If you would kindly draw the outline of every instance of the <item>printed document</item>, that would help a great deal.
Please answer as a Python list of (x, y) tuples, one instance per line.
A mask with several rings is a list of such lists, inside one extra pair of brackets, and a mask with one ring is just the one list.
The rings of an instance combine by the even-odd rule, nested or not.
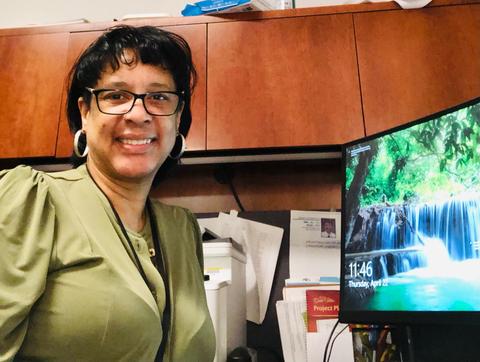
[(309, 211), (302, 211), (292, 210), (290, 224), (290, 253), (289, 257), (290, 273), (290, 278), (297, 278), (327, 276), (338, 276), (340, 272), (340, 243), (341, 221), (339, 212)]

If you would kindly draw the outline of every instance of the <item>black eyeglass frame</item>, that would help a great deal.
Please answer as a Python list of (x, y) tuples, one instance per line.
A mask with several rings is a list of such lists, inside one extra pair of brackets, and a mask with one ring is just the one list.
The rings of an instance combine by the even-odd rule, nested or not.
[[(175, 114), (178, 110), (180, 106), (183, 102), (185, 93), (184, 91), (164, 91), (150, 92), (141, 94), (137, 94), (126, 90), (120, 89), (112, 89), (104, 88), (96, 89), (88, 87), (85, 87), (86, 90), (95, 96), (97, 107), (100, 112), (104, 114), (113, 115), (123, 115), (129, 113), (133, 108), (137, 99), (141, 99), (144, 108), (147, 113), (151, 115), (158, 116), (169, 116)], [(134, 96), (133, 101), (131, 107), (127, 111), (119, 113), (113, 113), (102, 111), (99, 103), (98, 94), (104, 91), (120, 91), (125, 92)], [(178, 96), (178, 103), (175, 109), (172, 113), (166, 114), (156, 114), (149, 111), (146, 106), (145, 101), (145, 97), (152, 94), (156, 94), (157, 93), (161, 93), (174, 94)]]

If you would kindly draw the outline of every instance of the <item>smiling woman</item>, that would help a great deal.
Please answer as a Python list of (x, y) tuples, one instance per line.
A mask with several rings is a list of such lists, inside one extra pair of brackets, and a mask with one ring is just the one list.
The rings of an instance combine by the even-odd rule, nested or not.
[(188, 210), (151, 201), (148, 197), (152, 184), (176, 163), (191, 123), (190, 100), (195, 74), (188, 45), (180, 36), (152, 27), (135, 27), (122, 26), (113, 28), (96, 40), (80, 57), (72, 69), (67, 108), (70, 127), (75, 136), (75, 169), (57, 173), (43, 173), (24, 166), (0, 173), (0, 247), (3, 251), (0, 255), (0, 360), (165, 361), (212, 361), (214, 356), (215, 342), (212, 323), (208, 311), (203, 283), (203, 259), (199, 228), (193, 216)]
[[(108, 67), (95, 85), (96, 89), (84, 87), (96, 97), (96, 103), (92, 97), (79, 97), (78, 102), (82, 120), (82, 130), (86, 135), (89, 148), (87, 164), (91, 173), (99, 172), (112, 178), (127, 182), (132, 178), (148, 185), (148, 191), (159, 168), (164, 162), (173, 147), (183, 107), (176, 92), (176, 85), (170, 72), (157, 66), (132, 61), (135, 55), (128, 51), (128, 64), (121, 63), (116, 71)], [(176, 102), (160, 106), (156, 103), (169, 103), (165, 101), (151, 102), (152, 94), (161, 94), (161, 91), (173, 92)], [(143, 92), (139, 97), (134, 92)]]

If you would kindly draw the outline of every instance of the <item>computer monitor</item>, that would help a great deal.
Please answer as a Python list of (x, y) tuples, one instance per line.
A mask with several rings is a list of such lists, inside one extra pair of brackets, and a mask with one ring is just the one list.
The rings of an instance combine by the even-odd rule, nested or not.
[(392, 324), (397, 323), (480, 323), (480, 97), (468, 102), (397, 128), (347, 144), (343, 148), (343, 164), (341, 280), (340, 321), (348, 323)]

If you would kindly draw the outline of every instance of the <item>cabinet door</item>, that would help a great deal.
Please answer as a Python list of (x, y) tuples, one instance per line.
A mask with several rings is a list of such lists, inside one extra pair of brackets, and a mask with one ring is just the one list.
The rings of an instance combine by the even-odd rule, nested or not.
[[(195, 25), (173, 26), (163, 28), (180, 35), (186, 39), (190, 46), (192, 51), (193, 59), (198, 75), (197, 85), (194, 92), (192, 100), (192, 125), (187, 138), (187, 150), (205, 150), (206, 106), (205, 96), (206, 88), (206, 24), (197, 24)], [(67, 67), (69, 70), (83, 50), (103, 32), (81, 32), (71, 34), (69, 43)], [(63, 106), (63, 110), (61, 118), (58, 144), (56, 157), (69, 157), (72, 153), (73, 136), (70, 133), (65, 113), (65, 97), (64, 95)]]
[(368, 135), (406, 123), (476, 97), (480, 95), (480, 5), (464, 5), (429, 8), (409, 11), (389, 11), (374, 13), (364, 13), (354, 15), (361, 85), (366, 131)]
[(173, 32), (183, 37), (188, 42), (191, 49), (194, 64), (198, 75), (197, 82), (192, 98), (192, 124), (187, 139), (187, 150), (206, 150), (206, 50), (206, 34), (207, 28), (206, 24), (196, 24), (194, 25), (188, 25), (164, 27), (163, 29)]
[(43, 34), (8, 36), (0, 37), (0, 97), (1, 101), (0, 114), (0, 158), (37, 157), (43, 157), (54, 156), (57, 136), (58, 122), (58, 115), (60, 111), (62, 88), (68, 37), (68, 33), (57, 33), (53, 34)]
[(208, 24), (207, 149), (251, 148), (340, 144), (364, 135), (354, 39), (352, 15), (330, 15), (305, 17)]
[(62, 106), (60, 116), (59, 128), (56, 152), (56, 158), (71, 157), (73, 150), (73, 136), (70, 132), (66, 115), (66, 94), (69, 83), (68, 75), (73, 65), (84, 49), (85, 49), (97, 38), (103, 33), (100, 31), (93, 32), (71, 33), (69, 38), (67, 59), (66, 68), (62, 98)]

